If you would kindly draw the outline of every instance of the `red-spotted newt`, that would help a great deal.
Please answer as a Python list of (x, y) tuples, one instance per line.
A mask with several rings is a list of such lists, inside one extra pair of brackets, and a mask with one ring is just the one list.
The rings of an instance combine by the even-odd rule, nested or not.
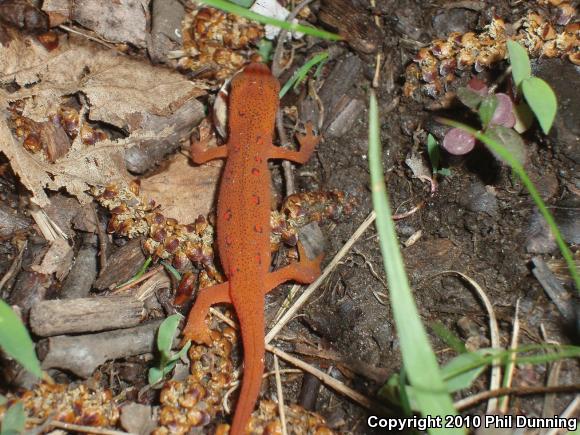
[(297, 136), (301, 147), (298, 152), (274, 146), (272, 142), (276, 115), (278, 109), (280, 84), (264, 64), (252, 63), (232, 80), (228, 107), (229, 135), (225, 145), (207, 149), (200, 143), (193, 144), (191, 151), (192, 159), (199, 164), (218, 158), (227, 158), (220, 185), (217, 208), (217, 238), (218, 252), (227, 281), (201, 290), (190, 313), (183, 333), (184, 338), (207, 344), (211, 342), (209, 329), (205, 322), (210, 305), (225, 303), (233, 304), (241, 329), (244, 358), (244, 371), (241, 389), (230, 431), (232, 435), (244, 434), (259, 394), (264, 367), (264, 298), (265, 294), (282, 283), (291, 280), (303, 283), (311, 283), (320, 275), (321, 255), (314, 260), (308, 259), (302, 247), (298, 244), (300, 261), (270, 273), (271, 258), (270, 243), (271, 180), (268, 159), (285, 159), (304, 164), (309, 158), (319, 140), (313, 133), (311, 124), (306, 125), (306, 134)]

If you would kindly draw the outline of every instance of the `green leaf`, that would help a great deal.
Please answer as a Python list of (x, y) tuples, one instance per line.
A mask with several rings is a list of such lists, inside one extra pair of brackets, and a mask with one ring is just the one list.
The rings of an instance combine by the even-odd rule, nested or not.
[(473, 90), (467, 87), (460, 87), (457, 91), (457, 96), (462, 103), (466, 106), (474, 110), (478, 110), (477, 109), (485, 97), (481, 95)]
[(34, 375), (40, 378), (42, 375), (42, 371), (34, 349), (34, 345), (27, 330), (22, 323), (18, 316), (15, 314), (7, 303), (0, 299), (0, 347), (9, 355), (17, 361), (27, 370)]
[(534, 115), (529, 106), (523, 99), (519, 104), (515, 105), (513, 111), (516, 121), (516, 123), (513, 128), (519, 133), (521, 134), (529, 129), (533, 123)]
[(0, 435), (15, 435), (22, 434), (24, 431), (26, 416), (22, 402), (17, 402), (9, 408), (6, 412), (3, 419), (1, 428)]
[(527, 50), (518, 43), (509, 39), (507, 43), (509, 58), (512, 69), (512, 74), (515, 85), (519, 88), (519, 87), (523, 81), (531, 77), (531, 67), (528, 55)]
[[(486, 135), (493, 140), (501, 144), (519, 163), (523, 165), (525, 161), (526, 153), (525, 145), (519, 134), (515, 130), (499, 125), (493, 125), (485, 131)], [(503, 160), (501, 156), (495, 153), (493, 149), (491, 149), (492, 152), (498, 159)]]
[(264, 38), (259, 41), (258, 46), (258, 52), (260, 55), (264, 63), (268, 63), (271, 59), (273, 50), (273, 42), (265, 38)]
[(542, 79), (535, 77), (531, 77), (531, 78), (524, 80), (522, 84), (522, 89), (525, 99), (536, 116), (544, 133), (548, 134), (552, 126), (557, 110), (557, 101), (556, 96), (550, 86)]
[(8, 400), (4, 395), (0, 394), (0, 405), (3, 405), (8, 402), (6, 401)]
[(467, 352), (465, 345), (457, 336), (440, 322), (436, 322), (430, 325), (434, 333), (440, 338), (450, 347), (456, 352), (461, 354)]
[(148, 373), (148, 381), (149, 385), (154, 385), (161, 381), (163, 378), (163, 371), (155, 367), (150, 367)]
[[(442, 373), (446, 381), (448, 391), (451, 393), (470, 387), (475, 380), (488, 366), (482, 356), (476, 353), (468, 352), (460, 355), (454, 358), (442, 367)], [(478, 366), (473, 367), (474, 364)]]
[(435, 173), (439, 167), (440, 159), (440, 150), (439, 145), (436, 139), (430, 134), (428, 134), (427, 139), (427, 150), (428, 154), (432, 167), (432, 172)]
[(484, 129), (489, 125), (489, 123), (493, 116), (498, 105), (498, 101), (496, 95), (490, 95), (485, 97), (481, 103), (479, 109), (478, 113)]
[(158, 331), (157, 342), (158, 349), (163, 356), (168, 360), (170, 357), (173, 340), (176, 335), (179, 323), (183, 317), (181, 314), (176, 313), (166, 318), (161, 324)]
[(179, 352), (172, 355), (171, 356), (169, 359), (170, 362), (176, 361), (182, 358), (187, 352), (191, 346), (191, 341), (188, 341), (182, 348)]

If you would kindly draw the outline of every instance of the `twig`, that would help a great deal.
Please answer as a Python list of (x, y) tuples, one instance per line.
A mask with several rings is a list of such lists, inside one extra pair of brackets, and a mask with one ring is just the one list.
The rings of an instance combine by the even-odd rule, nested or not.
[[(282, 55), (284, 42), (288, 34), (288, 30), (282, 29), (279, 34), (275, 51), (273, 56), (272, 69), (272, 73), (274, 77), (278, 78), (282, 72), (281, 63), (281, 57)], [(284, 175), (286, 182), (286, 194), (287, 196), (295, 193), (295, 186), (294, 181), (293, 166), (291, 162), (287, 160), (283, 160), (282, 164)], [(284, 147), (288, 145), (289, 141), (284, 129), (282, 112), (279, 109), (276, 115), (276, 127), (280, 141), (280, 145)], [(286, 20), (290, 22), (295, 19), (299, 12), (314, 0), (304, 0), (291, 11)]]
[[(568, 406), (560, 416), (562, 418), (573, 418), (576, 412), (578, 407), (580, 407), (580, 395), (577, 395), (576, 397)], [(558, 431), (559, 433), (561, 429), (555, 428), (548, 431), (547, 431), (545, 435), (557, 435)]]
[(374, 211), (372, 211), (351, 237), (339, 251), (317, 279), (313, 283), (309, 285), (301, 296), (297, 299), (292, 307), (283, 315), (279, 321), (267, 334), (264, 342), (269, 343), (292, 318), (295, 314), (306, 302), (338, 264), (342, 258), (346, 255), (354, 244), (364, 233), (369, 226), (374, 222), (376, 215)]
[(59, 25), (58, 27), (66, 31), (77, 34), (86, 38), (94, 41), (101, 44), (110, 49), (115, 49), (115, 46), (103, 40), (79, 31), (65, 25)]
[(100, 224), (96, 208), (93, 203), (92, 210), (93, 214), (97, 231), (98, 240), (99, 248), (99, 265), (100, 269), (99, 271), (99, 275), (104, 271), (107, 265), (107, 255), (106, 253), (107, 249), (106, 238), (107, 236)]
[(14, 276), (16, 272), (20, 267), (25, 250), (26, 250), (28, 241), (24, 240), (22, 243), (18, 243), (19, 247), (19, 251), (17, 255), (12, 262), (8, 270), (0, 280), (0, 292), (4, 285)]
[[(281, 58), (283, 50), (283, 45), (289, 32), (285, 29), (282, 29), (280, 33), (279, 33), (277, 45), (273, 56), (272, 71), (274, 77), (278, 78), (282, 72), (281, 65)], [(302, 9), (314, 0), (304, 0), (296, 6), (290, 13), (287, 17), (286, 21), (290, 22), (295, 19)]]
[(553, 393), (572, 393), (580, 391), (580, 384), (572, 384), (570, 385), (548, 386), (526, 387), (518, 387), (500, 388), (493, 390), (488, 390), (460, 400), (454, 403), (454, 407), (459, 411), (464, 410), (488, 399), (505, 395), (527, 395)]
[(279, 412), (282, 429), (282, 435), (288, 435), (285, 411), (284, 406), (284, 399), (281, 380), (280, 373), (280, 369), (278, 360), (278, 356), (274, 355), (274, 363), (276, 386), (278, 398), (278, 402)]
[(140, 277), (118, 288), (116, 288), (111, 292), (114, 294), (123, 292), (133, 287), (137, 284), (145, 280), (163, 270), (163, 267), (164, 266), (160, 265), (145, 273)]
[[(501, 348), (500, 344), (499, 329), (493, 306), (483, 289), (479, 285), (478, 283), (466, 275), (458, 271), (449, 270), (438, 273), (435, 275), (451, 274), (455, 274), (459, 276), (469, 283), (475, 290), (485, 307), (489, 317), (490, 335), (492, 348), (497, 349)], [(498, 391), (501, 381), (501, 368), (497, 359), (492, 363), (492, 368), (490, 384), (490, 391)], [(497, 396), (491, 395), (487, 408), (488, 415), (497, 409)]]
[[(520, 326), (519, 317), (519, 312), (520, 298), (518, 298), (516, 303), (512, 336), (510, 347), (511, 350), (515, 350), (509, 355), (509, 360), (504, 377), (504, 387), (511, 387), (512, 380), (516, 365), (515, 363), (517, 354), (515, 351), (518, 347)], [(499, 411), (504, 414), (507, 414), (509, 403), (509, 396), (504, 396), (500, 398)]]

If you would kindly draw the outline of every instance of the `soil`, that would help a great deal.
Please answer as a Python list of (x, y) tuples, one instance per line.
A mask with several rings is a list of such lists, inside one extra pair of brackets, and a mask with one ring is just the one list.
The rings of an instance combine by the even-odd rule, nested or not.
[[(488, 315), (472, 287), (452, 270), (460, 272), (478, 283), (492, 302), (499, 321), (502, 347), (509, 347), (516, 306), (519, 302), (520, 344), (551, 342), (578, 344), (580, 332), (565, 321), (532, 272), (531, 258), (540, 255), (547, 261), (562, 258), (545, 229), (534, 204), (518, 178), (481, 146), (464, 158), (443, 154), (442, 166), (450, 168), (451, 176), (439, 176), (437, 191), (431, 196), (429, 184), (415, 177), (405, 159), (417, 154), (428, 165), (425, 146), (427, 133), (441, 137), (434, 117), (442, 114), (449, 118), (474, 120), (464, 107), (456, 103), (445, 109), (433, 109), (434, 99), (424, 95), (417, 100), (401, 96), (404, 73), (418, 46), (455, 31), (479, 31), (494, 13), (511, 23), (525, 15), (525, 5), (514, 7), (508, 1), (498, 1), (479, 9), (406, 0), (396, 1), (379, 1), (373, 12), (382, 19), (382, 58), (390, 60), (382, 65), (377, 93), (379, 101), (383, 164), (391, 206), (395, 213), (404, 213), (421, 203), (419, 210), (396, 222), (396, 231), (402, 243), (420, 231), (420, 237), (402, 251), (416, 302), (441, 364), (456, 355), (428, 326), (440, 322), (473, 349), (490, 346)], [(296, 342), (304, 341), (339, 356), (338, 362), (305, 357), (361, 393), (373, 397), (386, 380), (401, 371), (400, 347), (389, 303), (383, 264), (375, 229), (372, 225), (336, 268), (301, 313), (282, 334), (293, 338), (279, 343), (282, 349), (294, 351)], [(536, 125), (524, 135), (527, 153), (525, 168), (551, 209), (572, 249), (578, 244), (579, 174), (579, 87), (569, 85), (579, 81), (579, 68), (564, 59), (542, 59), (533, 61), (533, 72), (550, 83), (558, 96), (559, 106), (555, 127), (548, 137)], [(314, 158), (294, 172), (298, 191), (339, 189), (357, 201), (353, 211), (338, 223), (321, 225), (327, 241), (326, 258), (331, 259), (372, 211), (367, 154), (368, 114), (366, 108), (356, 113), (356, 120), (344, 135), (325, 137)], [(322, 386), (315, 395), (315, 410), (325, 417), (330, 427), (340, 432), (375, 433), (365, 424), (369, 412)], [(347, 93), (366, 102), (374, 72), (374, 55), (357, 53), (342, 42), (342, 51), (326, 65), (324, 75), (353, 53), (362, 60), (362, 71)], [(27, 196), (6, 166), (0, 181), (4, 206), (21, 211), (19, 196)], [(545, 385), (549, 370), (543, 364), (518, 368), (512, 386)], [(510, 412), (541, 416), (544, 395), (513, 397)], [(492, 84), (508, 66), (504, 61), (480, 72), (464, 71), (449, 88), (455, 89), (474, 75)], [(266, 297), (266, 320), (271, 320), (284, 300), (291, 285), (284, 285)], [(18, 250), (12, 242), (0, 243), (0, 276), (5, 274)], [(562, 365), (559, 384), (573, 384), (579, 377), (578, 361), (566, 360)], [(470, 389), (453, 396), (456, 400), (487, 389), (489, 380), (484, 374)], [(300, 394), (301, 382), (285, 384), (285, 401), (295, 402)], [(558, 394), (554, 410), (558, 415), (575, 396), (571, 394)], [(363, 0), (353, 2), (360, 14), (372, 18), (371, 9)], [(330, 44), (319, 43), (297, 53), (298, 60)], [(282, 170), (273, 163), (274, 185), (282, 192)], [(117, 370), (134, 371), (133, 360), (118, 363)], [(465, 411), (471, 414), (485, 414), (485, 402)], [(276, 396), (273, 379), (264, 397)], [(143, 381), (143, 372), (125, 378)], [(509, 80), (503, 80), (497, 90), (507, 90)], [(53, 287), (44, 290), (45, 294), (58, 293)], [(270, 355), (266, 366), (274, 367)]]

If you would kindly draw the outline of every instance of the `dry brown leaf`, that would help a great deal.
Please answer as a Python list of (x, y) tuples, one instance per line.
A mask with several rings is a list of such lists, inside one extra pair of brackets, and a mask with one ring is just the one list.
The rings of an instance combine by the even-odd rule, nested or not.
[(45, 254), (40, 264), (31, 265), (32, 270), (38, 273), (48, 275), (55, 273), (58, 280), (62, 280), (68, 273), (71, 266), (74, 252), (72, 248), (64, 238), (56, 238), (51, 244), (51, 246)]
[(89, 115), (90, 120), (107, 122), (117, 127), (135, 131), (141, 127), (141, 121), (148, 115), (167, 116), (188, 100), (205, 94), (202, 84), (191, 82), (176, 72), (147, 64), (85, 42), (62, 42), (58, 49), (48, 53), (38, 42), (30, 38), (21, 38), (13, 41), (7, 46), (0, 45), (0, 84), (15, 81), (21, 86), (35, 84), (31, 87), (23, 88), (16, 92), (0, 94), (8, 101), (31, 98), (27, 103), (23, 115), (29, 117), (38, 122), (45, 121), (48, 114), (56, 112), (52, 109), (59, 101), (59, 97), (74, 94), (80, 91), (87, 97), (90, 108)]
[(113, 1), (91, 0), (75, 0), (72, 4), (72, 19), (84, 27), (94, 31), (108, 41), (128, 43), (141, 47), (145, 47), (146, 43), (147, 27), (147, 17), (149, 9), (149, 0), (119, 0)]
[(6, 122), (6, 114), (0, 120), (0, 149), (8, 158), (14, 171), (19, 177), (24, 186), (32, 192), (34, 202), (43, 207), (51, 203), (44, 191), (45, 186), (55, 191), (64, 186), (68, 192), (78, 198), (81, 203), (89, 203), (91, 199), (85, 192), (92, 186), (104, 185), (115, 182), (123, 184), (129, 181), (125, 168), (123, 154), (125, 149), (139, 141), (150, 138), (142, 134), (135, 134), (127, 139), (116, 141), (102, 141), (93, 146), (80, 148), (77, 143), (66, 156), (55, 163), (48, 163), (40, 154), (34, 155), (29, 153), (14, 139)]
[[(6, 46), (0, 45), (0, 85), (14, 81), (22, 87), (17, 91), (10, 93), (0, 89), (0, 151), (5, 154), (24, 185), (33, 193), (33, 199), (41, 208), (49, 203), (44, 187), (56, 190), (63, 187), (83, 203), (90, 201), (90, 197), (85, 193), (90, 187), (115, 183), (123, 184), (128, 181), (124, 160), (125, 150), (145, 140), (160, 140), (174, 133), (171, 127), (156, 132), (146, 132), (142, 127), (156, 116), (168, 116), (188, 101), (204, 93), (201, 87), (187, 80), (177, 73), (143, 63), (87, 43), (64, 42), (54, 51), (48, 52), (33, 39), (17, 37)], [(49, 163), (41, 154), (31, 155), (16, 141), (6, 123), (8, 116), (7, 108), (10, 102), (24, 100), (23, 115), (39, 122), (44, 121), (52, 114), (56, 113), (63, 97), (79, 93), (84, 96), (87, 104), (84, 108), (91, 120), (102, 121), (124, 129), (131, 134), (128, 138), (116, 141), (106, 140), (90, 146), (82, 144), (78, 135), (68, 153), (54, 163)]]
[(146, 202), (150, 199), (154, 199), (156, 203), (161, 205), (164, 216), (177, 219), (181, 223), (192, 223), (200, 214), (207, 216), (213, 205), (217, 184), (221, 171), (222, 163), (218, 161), (199, 166), (193, 166), (185, 155), (177, 154), (166, 169), (161, 173), (142, 180), (140, 190)]

